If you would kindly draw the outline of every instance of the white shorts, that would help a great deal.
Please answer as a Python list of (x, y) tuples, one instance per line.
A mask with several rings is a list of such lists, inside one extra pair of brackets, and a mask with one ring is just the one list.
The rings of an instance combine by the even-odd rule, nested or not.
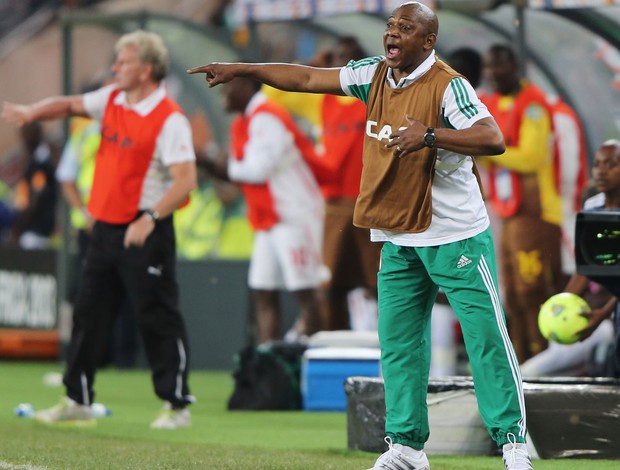
[(309, 216), (307, 221), (294, 224), (286, 223), (279, 223), (270, 229), (256, 232), (254, 238), (253, 250), (249, 270), (248, 283), (250, 288), (261, 290), (273, 290), (284, 289), (292, 291), (318, 287), (322, 281), (322, 260), (321, 251), (322, 247), (323, 225), (322, 219)]

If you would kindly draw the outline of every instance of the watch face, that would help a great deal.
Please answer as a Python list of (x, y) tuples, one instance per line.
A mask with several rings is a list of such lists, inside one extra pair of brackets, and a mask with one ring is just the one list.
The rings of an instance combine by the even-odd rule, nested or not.
[(433, 134), (428, 133), (424, 135), (424, 141), (427, 146), (432, 147), (435, 145), (436, 139), (436, 138), (434, 134)]

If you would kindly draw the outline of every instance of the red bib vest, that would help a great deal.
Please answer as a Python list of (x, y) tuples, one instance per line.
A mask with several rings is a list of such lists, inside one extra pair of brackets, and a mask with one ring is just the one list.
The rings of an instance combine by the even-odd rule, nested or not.
[(343, 105), (335, 95), (325, 95), (322, 105), (323, 137), (323, 143), (327, 153), (322, 159), (329, 169), (331, 176), (330, 180), (322, 184), (321, 188), (325, 198), (341, 198), (356, 199), (359, 194), (360, 182), (362, 170), (362, 159), (366, 120), (366, 105), (361, 101), (355, 100)]
[(138, 214), (144, 180), (154, 154), (156, 141), (167, 118), (175, 112), (180, 112), (179, 106), (166, 96), (148, 115), (143, 116), (130, 109), (114, 104), (114, 100), (121, 90), (114, 90), (109, 98), (101, 125), (101, 142), (96, 158), (94, 177), (88, 209), (96, 220), (116, 224), (130, 223)]
[[(260, 105), (248, 115), (238, 115), (233, 121), (231, 127), (231, 144), (233, 156), (236, 160), (243, 160), (245, 146), (249, 138), (249, 124), (254, 115), (266, 112), (272, 114), (280, 120), (293, 135), (295, 144), (301, 153), (303, 158), (309, 161), (316, 159), (314, 145), (310, 139), (301, 132), (288, 112), (277, 104), (270, 102), (265, 102)], [(271, 191), (268, 182), (258, 184), (240, 183), (248, 208), (248, 218), (254, 230), (267, 230), (279, 221)]]

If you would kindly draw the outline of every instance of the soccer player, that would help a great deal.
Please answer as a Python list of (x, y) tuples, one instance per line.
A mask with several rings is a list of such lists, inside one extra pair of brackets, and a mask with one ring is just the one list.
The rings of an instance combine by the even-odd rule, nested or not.
[(249, 221), (255, 231), (248, 281), (254, 295), (259, 345), (281, 339), (281, 316), (279, 298), (279, 289), (285, 289), (293, 293), (299, 305), (300, 313), (295, 323), (293, 342), (321, 330), (318, 291), (321, 280), (321, 251), (324, 210), (324, 203), (317, 183), (303, 155), (313, 153), (314, 145), (296, 126), (291, 116), (284, 108), (269, 100), (260, 90), (262, 84), (258, 81), (240, 77), (232, 80), (222, 87), (225, 110), (237, 114), (231, 125), (231, 152), (228, 158), (211, 161), (211, 170), (215, 175), (239, 184), (246, 200)]
[(319, 68), (290, 64), (210, 64), (192, 69), (188, 73), (204, 73), (210, 87), (227, 82), (238, 76), (250, 77), (284, 90), (356, 96), (368, 105), (360, 193), (355, 207), (354, 224), (371, 229), (372, 240), (384, 242), (378, 279), (379, 333), (385, 389), (387, 450), (375, 463), (374, 469), (431, 469), (423, 448), (430, 434), (426, 399), (430, 361), (430, 314), (439, 286), (445, 292), (461, 324), (471, 364), (481, 416), (494, 441), (501, 447), (507, 470), (532, 470), (532, 465), (525, 443), (525, 410), (518, 364), (507, 331), (498, 293), (493, 242), (472, 156), (501, 154), (506, 147), (500, 130), (467, 81), (435, 56), (439, 20), (431, 9), (417, 2), (407, 2), (396, 8), (388, 19), (383, 38), (386, 57), (369, 57), (340, 68)]

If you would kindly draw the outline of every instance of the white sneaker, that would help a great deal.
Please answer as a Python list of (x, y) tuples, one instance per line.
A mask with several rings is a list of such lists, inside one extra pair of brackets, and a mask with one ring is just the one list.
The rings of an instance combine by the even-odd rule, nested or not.
[(379, 457), (374, 466), (370, 470), (430, 470), (430, 464), (424, 452), (420, 450), (416, 450), (410, 447), (399, 444), (392, 444), (391, 437), (385, 437), (385, 441), (388, 445), (388, 450)]
[(533, 470), (533, 466), (531, 460), (526, 444), (522, 443), (517, 443), (514, 434), (510, 433), (507, 435), (509, 442), (502, 447), (503, 453), (503, 459), (506, 470)]
[(171, 404), (165, 401), (164, 408), (156, 420), (149, 425), (153, 429), (174, 429), (183, 428), (191, 426), (191, 414), (186, 408), (180, 409), (173, 409)]
[(39, 411), (35, 413), (34, 418), (39, 421), (49, 424), (84, 427), (96, 425), (94, 413), (90, 406), (80, 404), (65, 396), (59, 404), (51, 408)]

